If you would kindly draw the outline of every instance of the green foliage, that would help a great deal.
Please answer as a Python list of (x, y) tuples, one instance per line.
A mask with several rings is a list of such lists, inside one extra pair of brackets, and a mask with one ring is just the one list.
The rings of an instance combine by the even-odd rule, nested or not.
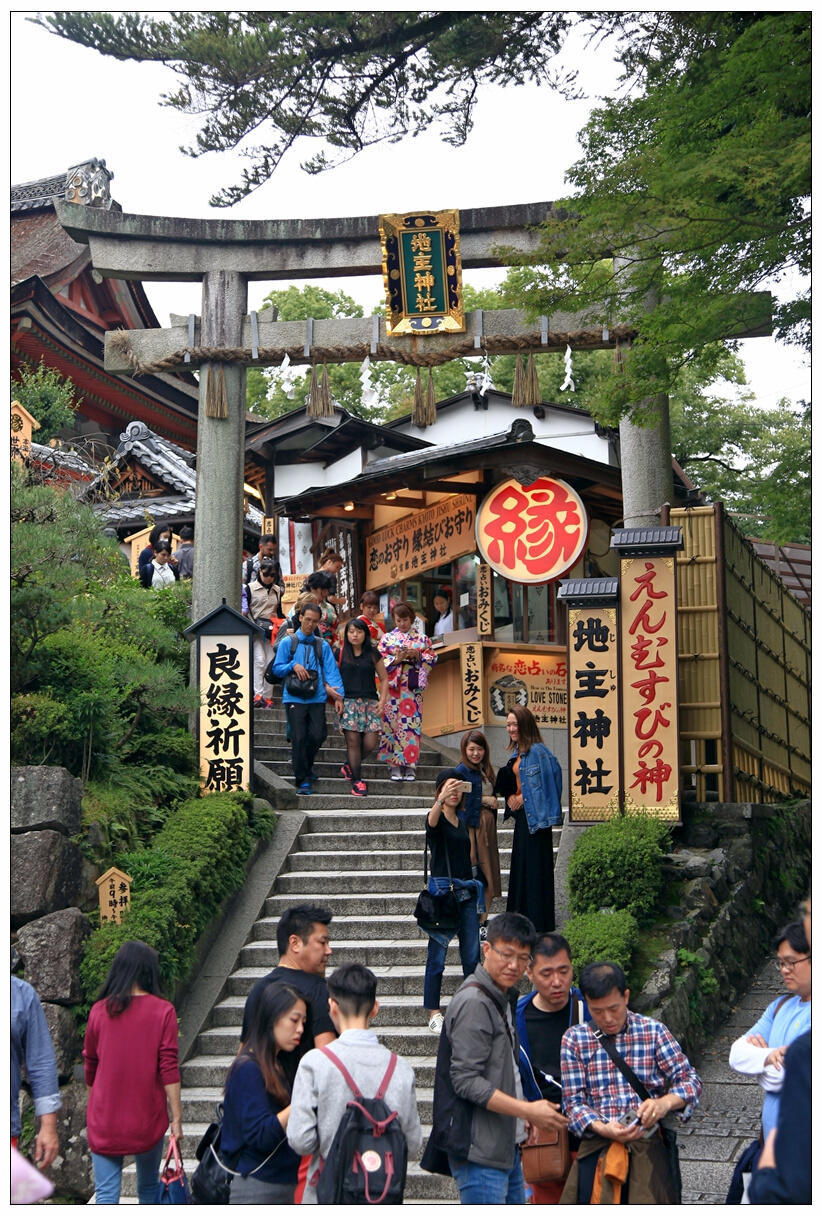
[(578, 840), (570, 860), (568, 878), (571, 911), (575, 913), (585, 913), (607, 908), (629, 911), (641, 924), (651, 918), (657, 906), (662, 889), (662, 856), (669, 843), (669, 829), (663, 822), (638, 814), (618, 817), (588, 829)]
[[(630, 410), (638, 422), (658, 394), (672, 392), (680, 369), (698, 352), (761, 322), (763, 300), (750, 294), (794, 271), (810, 274), (810, 12), (655, 12), (615, 16), (626, 80), (633, 78), (633, 92), (604, 102), (592, 115), (581, 134), (583, 156), (567, 174), (575, 194), (557, 202), (566, 215), (547, 224), (541, 250), (544, 266), (520, 272), (520, 286), (534, 315), (587, 308), (603, 324), (630, 323), (638, 336), (602, 389), (600, 419), (611, 423)], [(776, 336), (809, 346), (809, 293), (803, 289), (775, 309)], [(604, 256), (614, 258), (607, 278), (601, 272)]]
[(243, 145), (247, 163), (239, 184), (224, 189), (211, 199), (213, 205), (231, 206), (265, 182), (300, 136), (323, 141), (323, 149), (302, 163), (305, 170), (315, 173), (345, 160), (368, 145), (436, 129), (454, 147), (464, 143), (470, 131), (478, 86), (484, 82), (513, 84), (532, 81), (554, 86), (571, 97), (574, 73), (559, 73), (552, 63), (573, 17), (561, 12), (453, 11), (404, 12), (356, 11), (227, 11), (173, 12), (168, 20), (136, 13), (61, 12), (40, 16), (38, 22), (59, 35), (118, 58), (167, 63), (180, 76), (181, 88), (162, 99), (165, 104), (202, 118), (202, 126), (188, 155), (233, 149), (253, 133), (254, 146)]
[(712, 968), (706, 966), (705, 961), (699, 953), (681, 947), (677, 952), (677, 960), (681, 967), (696, 970), (698, 991), (706, 995), (710, 995), (719, 991), (719, 982)]
[(605, 961), (616, 963), (627, 973), (630, 967), (632, 956), (637, 944), (639, 931), (636, 919), (626, 909), (612, 912), (586, 912), (572, 916), (565, 924), (562, 931), (569, 943), (577, 977), (587, 964)]
[(88, 1004), (94, 1001), (117, 950), (124, 941), (137, 938), (153, 946), (159, 952), (161, 975), (166, 992), (173, 993), (175, 984), (188, 975), (193, 959), (197, 941), (225, 898), (239, 888), (244, 878), (244, 869), (258, 827), (272, 828), (265, 816), (253, 818), (253, 798), (245, 792), (189, 798), (174, 810), (148, 849), (119, 855), (117, 864), (133, 878), (131, 907), (120, 925), (102, 924), (91, 934), (79, 971)]
[(63, 377), (55, 369), (47, 367), (42, 358), (38, 364), (26, 363), (19, 368), (11, 381), (11, 399), (19, 402), (39, 424), (39, 429), (33, 433), (33, 440), (44, 445), (62, 430), (73, 425), (76, 412), (82, 402), (82, 397), (75, 397), (76, 390), (72, 380)]

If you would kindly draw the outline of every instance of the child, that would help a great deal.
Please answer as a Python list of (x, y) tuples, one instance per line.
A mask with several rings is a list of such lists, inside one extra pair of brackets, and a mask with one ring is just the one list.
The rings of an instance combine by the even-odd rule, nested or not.
[[(381, 1045), (370, 1025), (379, 1008), (376, 998), (376, 976), (359, 962), (340, 966), (327, 980), (330, 1015), (340, 1036), (330, 1048), (350, 1073), (364, 1097), (374, 1097), (386, 1072), (391, 1053)], [(302, 1203), (317, 1204), (316, 1189), (322, 1160), (327, 1157), (338, 1126), (348, 1103), (353, 1096), (340, 1071), (319, 1049), (313, 1049), (301, 1059), (293, 1088), (291, 1109), (287, 1132), (289, 1144), (297, 1154), (312, 1154)], [(397, 1111), (400, 1125), (407, 1141), (409, 1157), (418, 1155), (422, 1141), (422, 1132), (417, 1108), (413, 1070), (405, 1060), (399, 1058), (384, 1099), (388, 1108)]]

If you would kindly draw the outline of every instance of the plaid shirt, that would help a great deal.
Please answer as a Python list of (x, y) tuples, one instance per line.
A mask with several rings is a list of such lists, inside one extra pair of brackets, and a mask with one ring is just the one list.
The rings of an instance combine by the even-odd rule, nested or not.
[[(562, 1109), (569, 1119), (569, 1131), (580, 1137), (593, 1121), (608, 1122), (630, 1108), (637, 1108), (642, 1100), (612, 1062), (593, 1034), (594, 1023), (583, 1023), (572, 1027), (564, 1034), (561, 1047)], [(680, 1116), (687, 1119), (701, 1096), (702, 1083), (677, 1042), (663, 1024), (628, 1010), (625, 1027), (615, 1036), (615, 1046), (653, 1098), (668, 1092), (681, 1096), (687, 1103)]]

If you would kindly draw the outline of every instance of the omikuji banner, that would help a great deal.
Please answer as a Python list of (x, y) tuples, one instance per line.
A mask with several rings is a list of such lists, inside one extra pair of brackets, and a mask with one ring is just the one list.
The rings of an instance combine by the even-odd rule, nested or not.
[(483, 665), (483, 648), (477, 643), (469, 643), (460, 647), (461, 672), (463, 688), (463, 710), (465, 722), (469, 728), (481, 727), (483, 723), (484, 700)]
[(477, 513), (476, 536), (480, 553), (496, 572), (515, 582), (527, 584), (543, 583), (558, 578), (570, 569), (583, 553), (587, 539), (588, 521), (583, 503), (571, 486), (561, 480), (542, 476), (525, 488), (513, 477), (495, 487), (484, 499)]
[(491, 567), (486, 563), (481, 563), (477, 569), (477, 630), (479, 639), (490, 639), (493, 635), (493, 584)]
[(569, 640), (570, 729), (569, 734), (570, 822), (595, 822), (609, 819), (619, 814), (619, 695), (617, 678), (618, 652), (615, 608), (593, 607), (569, 608), (568, 624)]
[(664, 820), (677, 822), (679, 818), (679, 743), (677, 684), (677, 634), (675, 580), (675, 558), (671, 556), (622, 558), (620, 585), (621, 623), (621, 658), (624, 802), (626, 810), (643, 812)]
[(220, 636), (208, 634), (198, 636), (201, 705), (199, 719), (199, 768), (203, 793), (251, 789), (252, 769), (252, 679), (249, 636), (245, 634)]
[(473, 550), (475, 502), (473, 495), (456, 495), (441, 500), (430, 507), (410, 514), (372, 533), (366, 541), (366, 589), (381, 588), (438, 565), (444, 564)]

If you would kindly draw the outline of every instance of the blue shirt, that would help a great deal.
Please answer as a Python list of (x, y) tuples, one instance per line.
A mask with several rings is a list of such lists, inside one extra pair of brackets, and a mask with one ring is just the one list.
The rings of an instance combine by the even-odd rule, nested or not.
[(272, 674), (282, 679), (299, 664), (308, 670), (316, 670), (320, 672), (316, 694), (311, 697), (301, 698), (290, 693), (286, 687), (283, 688), (283, 703), (308, 704), (325, 703), (327, 699), (325, 684), (335, 689), (341, 697), (345, 694), (339, 670), (330, 647), (326, 641), (320, 640), (322, 661), (318, 663), (314, 641), (314, 634), (306, 636), (300, 628), (295, 635), (298, 643), (292, 660), (291, 653), (291, 639), (287, 637), (283, 638), (277, 648)]
[[(799, 995), (793, 995), (783, 1003), (777, 1012), (776, 1008), (782, 998), (778, 998), (771, 1003), (756, 1023), (747, 1033), (746, 1037), (756, 1034), (762, 1035), (769, 1047), (786, 1046), (811, 1029), (811, 1000), (803, 1001)], [(777, 1125), (781, 1093), (765, 1091), (762, 1112), (762, 1127), (764, 1137)]]
[(265, 1182), (284, 1184), (296, 1183), (300, 1159), (288, 1145), (285, 1132), (277, 1116), (284, 1105), (266, 1090), (261, 1070), (256, 1058), (248, 1056), (238, 1060), (232, 1067), (226, 1087), (221, 1142), (221, 1161), (245, 1175), (256, 1169), (255, 1178)]
[(19, 1094), (22, 1076), (22, 1065), (24, 1060), (29, 1083), (34, 1100), (34, 1112), (38, 1116), (61, 1109), (57, 1069), (53, 1048), (45, 1017), (38, 995), (30, 984), (15, 976), (11, 976), (11, 1137), (20, 1136), (21, 1122), (19, 1107)]

